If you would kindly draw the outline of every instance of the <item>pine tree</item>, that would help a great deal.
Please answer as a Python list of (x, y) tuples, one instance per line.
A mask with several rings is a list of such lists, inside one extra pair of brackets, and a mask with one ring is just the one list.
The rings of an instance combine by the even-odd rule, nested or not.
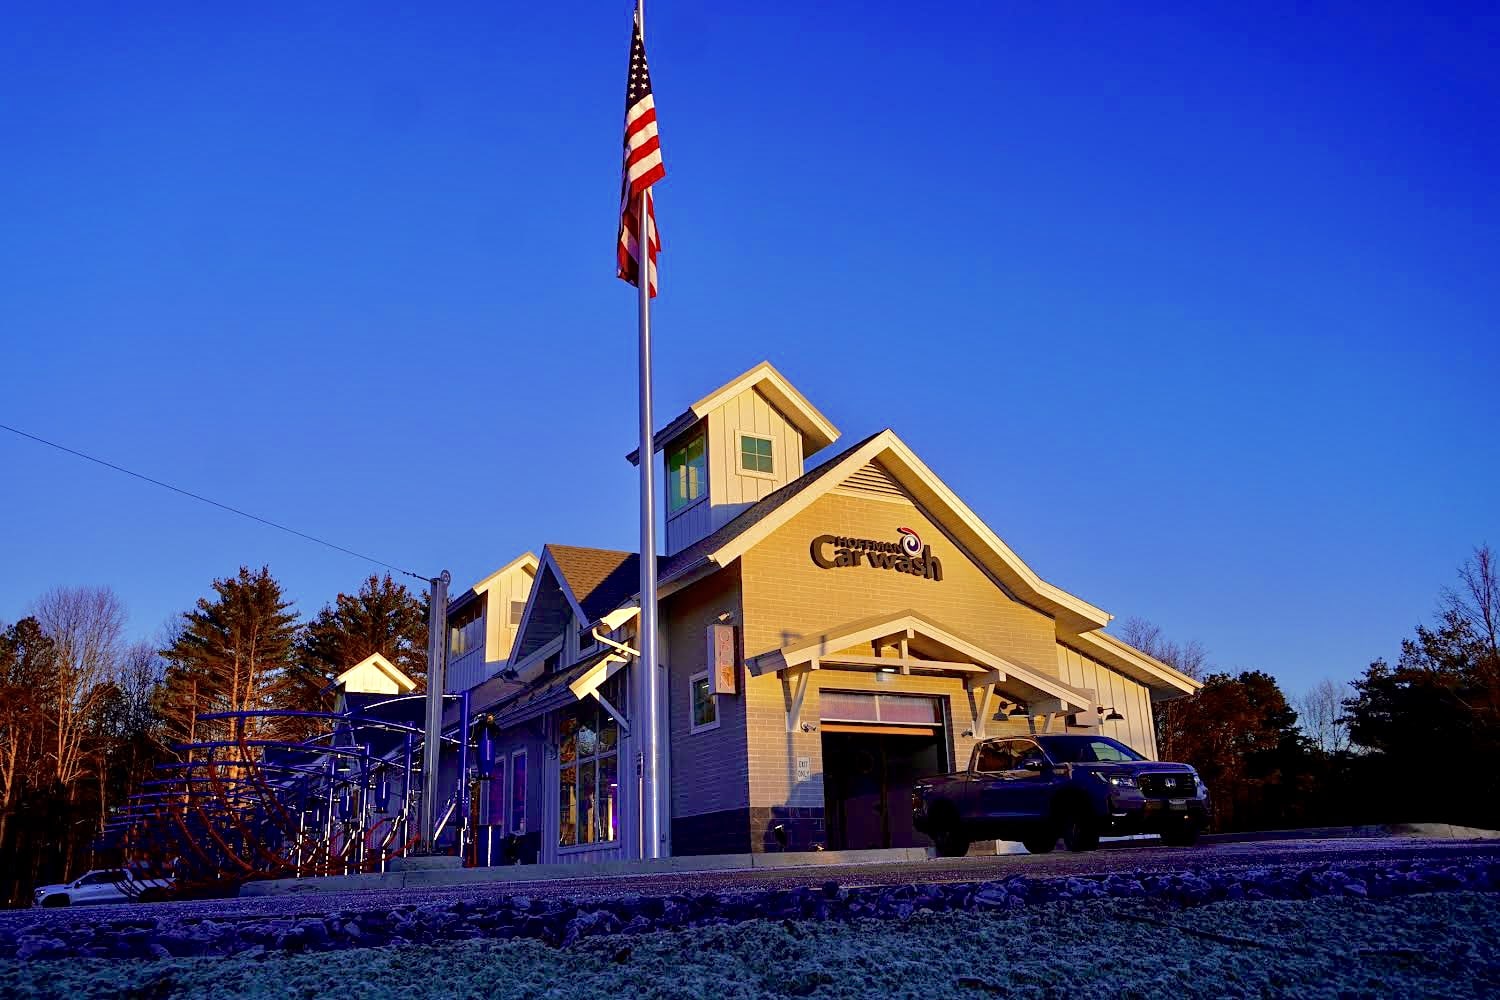
[[(274, 707), (271, 696), (290, 667), (297, 634), (296, 616), (280, 585), (265, 566), (256, 572), (242, 566), (236, 576), (213, 581), (213, 598), (200, 598), (194, 610), (183, 613), (180, 632), (162, 654), (169, 663), (158, 706), (175, 740), (232, 739), (235, 727), (223, 722), (200, 723), (196, 717), (205, 712), (254, 710)], [(246, 726), (246, 734), (255, 733), (264, 727), (253, 719)]]
[(338, 594), (334, 605), (324, 607), (305, 629), (299, 643), (299, 658), (304, 668), (317, 672), (325, 683), (377, 651), (418, 682), (425, 680), (427, 634), (425, 598), (417, 598), (404, 585), (395, 583), (387, 573), (384, 577), (372, 575), (363, 582), (357, 595)]

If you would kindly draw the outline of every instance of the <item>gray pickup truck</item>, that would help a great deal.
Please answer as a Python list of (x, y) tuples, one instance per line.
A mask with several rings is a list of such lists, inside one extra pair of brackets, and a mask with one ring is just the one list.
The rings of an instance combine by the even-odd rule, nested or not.
[(1191, 766), (1150, 760), (1118, 741), (1098, 735), (1037, 735), (1029, 737), (998, 737), (975, 745), (968, 770), (921, 780), (913, 787), (913, 826), (931, 837), (940, 856), (962, 856), (976, 839), (1018, 840), (1032, 853), (1049, 853), (1060, 837), (1071, 852), (1095, 849), (1102, 834), (1157, 833), (1170, 846), (1191, 846), (1209, 819), (1209, 793)]

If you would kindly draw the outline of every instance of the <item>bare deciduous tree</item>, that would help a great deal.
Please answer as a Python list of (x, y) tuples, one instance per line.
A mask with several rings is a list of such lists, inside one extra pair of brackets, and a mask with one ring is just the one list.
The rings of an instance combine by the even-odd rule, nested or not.
[(1484, 643), (1491, 658), (1500, 657), (1500, 569), (1487, 543), (1476, 548), (1473, 557), (1465, 562), (1459, 571), (1461, 586), (1458, 590), (1448, 588), (1443, 591), (1442, 602), (1444, 609), (1456, 612), (1468, 625), (1477, 639)]
[(1207, 666), (1207, 651), (1196, 639), (1184, 643), (1168, 640), (1159, 626), (1137, 617), (1126, 620), (1121, 624), (1120, 635), (1125, 642), (1154, 658), (1195, 679), (1202, 680)]
[(37, 601), (33, 614), (54, 646), (57, 684), (52, 701), (53, 751), (56, 781), (66, 788), (85, 775), (88, 761), (85, 737), (97, 702), (106, 697), (119, 669), (122, 632), (126, 615), (121, 601), (110, 588), (54, 588)]
[(1350, 745), (1347, 722), (1344, 718), (1343, 701), (1353, 695), (1353, 689), (1347, 684), (1340, 685), (1326, 678), (1301, 697), (1297, 703), (1300, 727), (1312, 743), (1326, 754), (1339, 753), (1348, 750)]

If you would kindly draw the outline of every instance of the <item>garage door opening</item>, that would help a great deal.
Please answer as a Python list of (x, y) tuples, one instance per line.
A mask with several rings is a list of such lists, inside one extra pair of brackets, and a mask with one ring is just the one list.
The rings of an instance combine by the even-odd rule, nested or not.
[(929, 840), (912, 828), (910, 801), (912, 786), (918, 779), (948, 771), (942, 707), (937, 698), (825, 691), (821, 693), (825, 810), (829, 849), (840, 850), (925, 846)]

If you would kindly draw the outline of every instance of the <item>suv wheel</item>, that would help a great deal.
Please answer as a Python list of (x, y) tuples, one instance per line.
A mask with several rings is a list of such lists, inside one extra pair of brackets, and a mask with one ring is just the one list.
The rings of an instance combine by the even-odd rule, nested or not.
[(1081, 806), (1073, 806), (1064, 814), (1061, 837), (1066, 848), (1071, 852), (1083, 852), (1098, 848), (1100, 837), (1098, 825), (1089, 811)]
[(67, 895), (62, 893), (54, 893), (43, 898), (42, 907), (49, 908), (65, 907), (69, 905), (69, 899)]

